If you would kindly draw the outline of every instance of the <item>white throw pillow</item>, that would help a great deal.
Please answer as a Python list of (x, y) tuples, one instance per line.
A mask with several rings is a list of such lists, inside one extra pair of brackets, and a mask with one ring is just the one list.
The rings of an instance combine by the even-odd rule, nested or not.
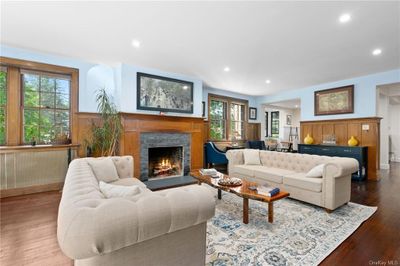
[(257, 149), (245, 149), (243, 150), (244, 160), (244, 164), (247, 165), (261, 165), (260, 158), (259, 150)]
[(118, 180), (119, 178), (116, 168), (114, 163), (110, 157), (106, 157), (104, 158), (92, 159), (88, 161), (88, 163), (91, 167), (98, 181), (103, 181), (108, 183), (111, 182)]
[(326, 164), (320, 164), (316, 166), (311, 169), (306, 175), (306, 177), (318, 178), (322, 178), (323, 173), (323, 169), (325, 165)]
[(100, 180), (99, 185), (100, 190), (106, 197), (107, 198), (129, 198), (140, 193), (140, 191), (139, 187), (135, 185), (129, 186), (115, 185), (106, 183)]

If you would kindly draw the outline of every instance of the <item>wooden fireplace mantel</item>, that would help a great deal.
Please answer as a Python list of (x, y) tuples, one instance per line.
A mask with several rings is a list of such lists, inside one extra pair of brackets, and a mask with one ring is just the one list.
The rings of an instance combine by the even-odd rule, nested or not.
[[(122, 121), (123, 127), (120, 144), (120, 155), (132, 155), (134, 158), (134, 177), (140, 177), (140, 134), (150, 132), (188, 133), (191, 137), (191, 169), (203, 168), (203, 154), (204, 118), (198, 117), (192, 117), (174, 116), (147, 114), (130, 113), (120, 113)], [(84, 143), (85, 138), (89, 135), (91, 123), (99, 118), (97, 113), (78, 113), (78, 118), (79, 128), (78, 139), (79, 143)], [(80, 150), (80, 155), (85, 156), (84, 146)]]

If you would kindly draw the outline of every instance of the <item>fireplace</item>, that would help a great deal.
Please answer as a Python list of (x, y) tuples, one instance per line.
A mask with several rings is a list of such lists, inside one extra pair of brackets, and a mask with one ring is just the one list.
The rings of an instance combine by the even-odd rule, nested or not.
[(148, 155), (148, 178), (156, 179), (160, 178), (182, 176), (183, 174), (184, 165), (183, 158), (183, 146), (178, 146), (176, 147), (155, 147), (149, 148)]
[(144, 182), (149, 180), (154, 180), (179, 176), (185, 176), (189, 174), (191, 162), (191, 138), (190, 134), (184, 133), (156, 132), (144, 132), (140, 134), (140, 179)]

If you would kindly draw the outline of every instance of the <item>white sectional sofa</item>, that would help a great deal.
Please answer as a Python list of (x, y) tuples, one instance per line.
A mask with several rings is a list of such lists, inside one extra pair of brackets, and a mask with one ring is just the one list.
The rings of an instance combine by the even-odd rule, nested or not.
[[(331, 211), (350, 201), (351, 191), (351, 174), (358, 170), (358, 161), (351, 158), (331, 157), (314, 155), (252, 150), (252, 152), (259, 152), (259, 164), (245, 164), (244, 155), (245, 150), (229, 150), (226, 154), (228, 161), (228, 171), (230, 175), (254, 181), (260, 184), (267, 184), (271, 186), (275, 186), (290, 193), (290, 197), (296, 199), (323, 207)], [(323, 164), (322, 169), (321, 177), (308, 177), (307, 174), (315, 166)]]
[(206, 252), (206, 221), (215, 215), (215, 199), (210, 190), (202, 186), (195, 185), (153, 192), (147, 189), (145, 185), (133, 176), (133, 158), (129, 156), (112, 158), (120, 178), (112, 183), (124, 186), (138, 185), (141, 192), (130, 199), (120, 198), (105, 198), (99, 188), (99, 183), (88, 162), (97, 159), (89, 158), (77, 159), (71, 162), (67, 173), (61, 201), (59, 208), (57, 233), (59, 245), (64, 253), (74, 260), (75, 265), (204, 265)]

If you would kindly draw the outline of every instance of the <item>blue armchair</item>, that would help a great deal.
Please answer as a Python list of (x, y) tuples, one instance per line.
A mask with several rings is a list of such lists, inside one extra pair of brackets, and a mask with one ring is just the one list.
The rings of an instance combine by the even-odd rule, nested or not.
[(253, 149), (266, 150), (266, 146), (264, 141), (247, 141), (246, 144), (246, 148)]
[(208, 168), (210, 168), (212, 164), (228, 164), (228, 159), (227, 161), (226, 155), (224, 151), (219, 150), (213, 142), (207, 142), (205, 145), (205, 155), (206, 159), (205, 161), (207, 165)]

